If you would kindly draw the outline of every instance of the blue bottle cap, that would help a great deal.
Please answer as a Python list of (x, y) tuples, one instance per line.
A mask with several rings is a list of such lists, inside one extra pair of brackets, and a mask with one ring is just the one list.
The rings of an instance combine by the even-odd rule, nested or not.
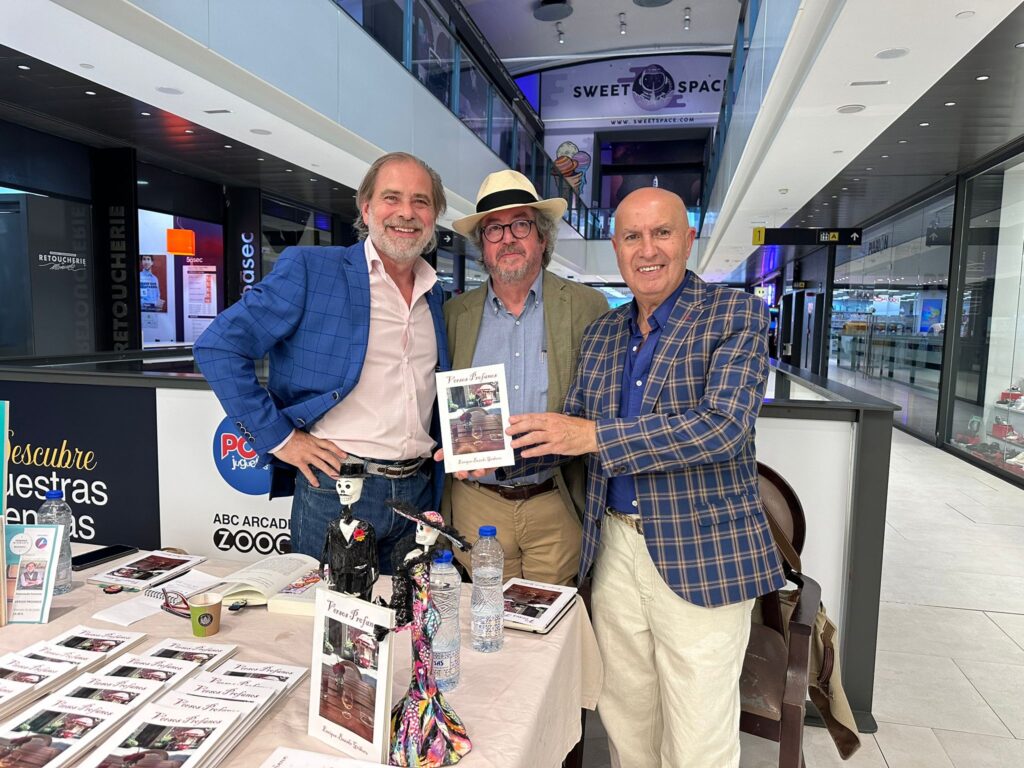
[(437, 564), (450, 564), (453, 558), (453, 554), (451, 550), (441, 550), (435, 554), (433, 562)]
[(60, 490), (50, 490), (46, 492), (45, 497), (47, 500), (58, 499), (63, 499), (63, 492)]
[(479, 537), (495, 537), (497, 532), (496, 527), (491, 525), (487, 525), (479, 527)]

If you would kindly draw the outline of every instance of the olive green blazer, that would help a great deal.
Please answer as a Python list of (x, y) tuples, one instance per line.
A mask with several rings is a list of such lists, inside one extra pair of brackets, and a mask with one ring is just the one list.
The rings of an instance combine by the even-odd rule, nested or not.
[[(545, 269), (542, 284), (545, 330), (548, 353), (548, 411), (562, 412), (567, 391), (574, 376), (583, 333), (588, 325), (608, 310), (607, 300), (602, 293), (591, 287), (561, 278)], [(471, 366), (481, 323), (488, 286), (484, 285), (446, 301), (443, 309), (453, 370)], [(567, 508), (573, 509), (582, 521), (585, 502), (585, 469), (582, 461), (575, 460), (563, 466), (554, 477)], [(451, 521), (451, 476), (447, 476), (441, 510), (447, 520)]]

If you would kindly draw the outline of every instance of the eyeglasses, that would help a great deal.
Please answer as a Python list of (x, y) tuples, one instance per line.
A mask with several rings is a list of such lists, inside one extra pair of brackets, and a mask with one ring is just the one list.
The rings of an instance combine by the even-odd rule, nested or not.
[(496, 243), (501, 242), (504, 237), (505, 228), (512, 232), (513, 237), (520, 240), (528, 237), (535, 224), (532, 220), (519, 219), (507, 224), (499, 224), (495, 223), (485, 226), (482, 231), (483, 238), (492, 243)]
[(161, 609), (176, 616), (188, 619), (190, 616), (190, 611), (187, 599), (181, 592), (162, 590), (164, 598)]

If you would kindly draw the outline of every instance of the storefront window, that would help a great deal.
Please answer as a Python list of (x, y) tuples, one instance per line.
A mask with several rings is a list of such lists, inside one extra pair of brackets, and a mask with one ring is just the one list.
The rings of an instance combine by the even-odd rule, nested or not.
[(399, 62), (403, 61), (403, 47), (405, 4), (404, 0), (334, 0), (337, 4), (387, 50), (390, 55)]
[(864, 231), (861, 247), (838, 249), (830, 330), (829, 377), (900, 405), (902, 410), (893, 417), (908, 430), (934, 440), (942, 362), (953, 210), (953, 192), (949, 192)]
[(1024, 164), (1019, 158), (967, 181), (967, 207), (961, 314), (949, 326), (957, 341), (954, 351), (954, 401), (950, 432), (946, 438), (953, 446), (1011, 472), (1024, 476), (1024, 285)]
[(461, 56), (459, 91), (459, 104), (458, 115), (462, 122), (484, 142), (489, 143), (487, 124), (489, 85), (479, 66), (469, 54), (463, 49)]
[(277, 259), (285, 248), (293, 245), (316, 246), (333, 244), (329, 214), (273, 199), (264, 196), (262, 207), (262, 273), (265, 277), (271, 270)]
[(438, 12), (425, 0), (416, 0), (413, 9), (413, 29), (412, 72), (428, 89), (434, 96), (446, 106), (451, 107), (451, 86), (454, 63), (453, 57), (454, 43), (452, 36), (447, 27), (446, 17)]

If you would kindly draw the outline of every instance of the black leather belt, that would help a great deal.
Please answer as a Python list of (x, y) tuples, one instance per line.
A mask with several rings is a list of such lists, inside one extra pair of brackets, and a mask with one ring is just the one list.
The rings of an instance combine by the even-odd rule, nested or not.
[(339, 473), (343, 476), (373, 475), (385, 477), (391, 479), (401, 479), (409, 477), (417, 473), (426, 459), (421, 458), (395, 461), (381, 461), (370, 459), (364, 459), (349, 454), (349, 458), (342, 463)]
[(621, 512), (611, 507), (606, 507), (605, 515), (613, 518), (622, 522), (631, 528), (640, 535), (644, 535), (642, 520), (640, 516)]
[(545, 481), (536, 484), (512, 486), (487, 484), (480, 483), (473, 481), (473, 485), (481, 489), (495, 493), (508, 500), (524, 501), (540, 494), (554, 490), (557, 486), (553, 477)]

